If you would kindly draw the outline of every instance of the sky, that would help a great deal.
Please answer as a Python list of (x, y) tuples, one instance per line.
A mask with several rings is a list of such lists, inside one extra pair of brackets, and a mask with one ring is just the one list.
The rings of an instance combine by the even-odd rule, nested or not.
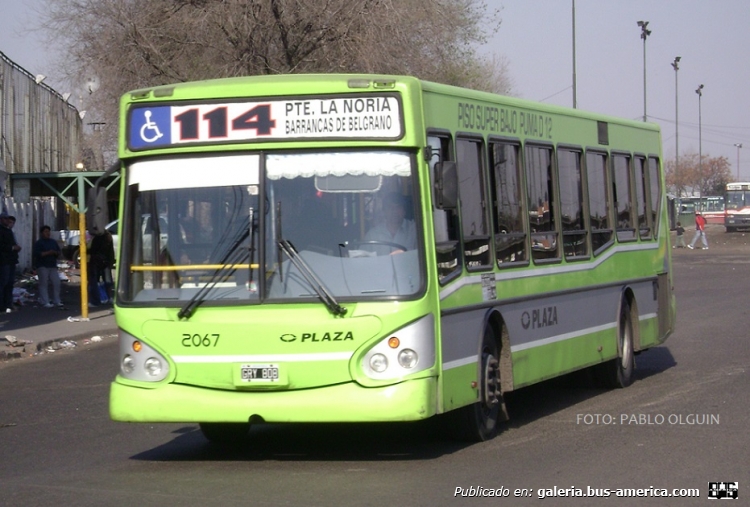
[[(647, 21), (650, 32), (645, 41), (646, 111), (647, 119), (661, 125), (665, 159), (674, 159), (677, 144), (680, 154), (697, 153), (712, 157), (726, 156), (736, 179), (738, 162), (740, 179), (750, 181), (750, 14), (750, 4), (745, 0), (485, 0), (488, 10), (500, 9), (501, 28), (479, 52), (505, 57), (516, 97), (573, 107), (573, 36), (575, 32), (575, 75), (577, 108), (642, 121), (644, 113), (644, 44), (637, 21)], [(47, 75), (46, 83), (61, 93), (69, 91), (55, 70), (55, 54), (43, 45), (39, 33), (27, 30), (40, 22), (36, 10), (43, 5), (43, 0), (0, 0), (0, 52), (31, 73)], [(677, 56), (681, 57), (677, 73), (671, 65)], [(702, 83), (704, 87), (700, 97), (695, 91)], [(575, 8), (575, 31), (573, 27), (573, 4)]]

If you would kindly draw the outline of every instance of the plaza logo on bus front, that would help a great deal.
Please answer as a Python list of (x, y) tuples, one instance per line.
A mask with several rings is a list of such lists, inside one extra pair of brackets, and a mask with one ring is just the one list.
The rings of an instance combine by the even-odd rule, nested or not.
[(310, 333), (303, 333), (298, 337), (297, 335), (288, 333), (280, 336), (280, 341), (287, 343), (297, 342), (295, 341), (314, 343), (331, 342), (354, 341), (353, 331), (337, 331), (336, 332)]

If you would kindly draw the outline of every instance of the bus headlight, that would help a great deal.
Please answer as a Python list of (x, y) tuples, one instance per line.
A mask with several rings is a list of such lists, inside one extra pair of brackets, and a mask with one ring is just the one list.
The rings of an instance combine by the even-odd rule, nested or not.
[(144, 368), (147, 374), (153, 377), (159, 376), (162, 369), (162, 365), (161, 361), (157, 358), (151, 357), (146, 360), (144, 364)]
[(361, 368), (367, 377), (377, 380), (385, 380), (396, 379), (434, 367), (436, 355), (435, 348), (434, 317), (430, 314), (415, 321), (402, 328), (391, 332), (384, 336), (382, 340), (376, 343), (361, 359)]
[(169, 374), (169, 364), (165, 357), (141, 340), (120, 329), (119, 334), (120, 364), (120, 373), (122, 377), (132, 380), (152, 382), (157, 382), (165, 379)]
[(371, 356), (369, 362), (372, 369), (376, 372), (381, 373), (386, 370), (388, 365), (388, 361), (385, 355), (377, 353)]
[(403, 368), (410, 369), (414, 368), (418, 362), (418, 354), (414, 350), (410, 349), (404, 349), (399, 352), (398, 357), (398, 362)]
[(122, 360), (122, 364), (121, 368), (124, 373), (132, 373), (135, 368), (135, 359), (131, 356), (126, 354)]

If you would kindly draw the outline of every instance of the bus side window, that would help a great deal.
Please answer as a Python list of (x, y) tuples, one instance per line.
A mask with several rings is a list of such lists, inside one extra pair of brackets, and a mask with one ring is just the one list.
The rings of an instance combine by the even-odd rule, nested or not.
[(653, 237), (656, 238), (658, 233), (658, 227), (659, 223), (658, 219), (659, 213), (661, 191), (660, 184), (661, 179), (659, 169), (659, 160), (653, 157), (649, 157), (648, 162), (648, 172), (650, 196), (650, 207), (651, 221), (653, 232)]
[(611, 207), (607, 192), (608, 185), (607, 180), (607, 154), (588, 151), (586, 155), (586, 162), (587, 184), (589, 203), (589, 218), (591, 231), (592, 249), (597, 256), (613, 240), (613, 228), (611, 222)]
[(527, 179), (527, 196), (529, 220), (531, 232), (532, 252), (533, 260), (538, 261), (559, 259), (558, 219), (555, 215), (553, 168), (552, 169), (553, 157), (552, 149), (548, 147), (525, 145), (525, 163)]
[(468, 270), (474, 270), (490, 267), (492, 263), (490, 255), (490, 240), (487, 216), (487, 208), (485, 188), (483, 173), (483, 140), (467, 139), (458, 139), (456, 144), (457, 152), (457, 163), (459, 182), (459, 200), (465, 264)]
[(635, 193), (639, 235), (640, 239), (651, 239), (651, 232), (652, 230), (650, 220), (648, 199), (649, 195), (647, 191), (648, 180), (646, 161), (644, 157), (635, 157)]
[(526, 235), (524, 223), (523, 196), (519, 148), (517, 144), (494, 141), (490, 143), (489, 157), (491, 170), (490, 171), (493, 227), (497, 266), (501, 267), (512, 263), (527, 262), (528, 258)]
[(567, 259), (578, 258), (585, 258), (589, 255), (586, 224), (584, 219), (581, 156), (581, 152), (577, 150), (565, 149), (558, 149), (558, 164), (560, 195), (561, 219), (564, 254)]
[(636, 239), (636, 231), (631, 198), (632, 194), (630, 173), (631, 165), (631, 156), (622, 154), (613, 154), (613, 192), (617, 222), (617, 237), (618, 241), (627, 241)]
[[(433, 207), (433, 217), (438, 278), (441, 283), (445, 283), (456, 276), (461, 272), (459, 231), (457, 210), (451, 209), (437, 209)], [(429, 135), (427, 139), (428, 144), (432, 150), (432, 156), (429, 161), (430, 175), (433, 189), (435, 180), (435, 167), (437, 162), (452, 160), (450, 137)]]

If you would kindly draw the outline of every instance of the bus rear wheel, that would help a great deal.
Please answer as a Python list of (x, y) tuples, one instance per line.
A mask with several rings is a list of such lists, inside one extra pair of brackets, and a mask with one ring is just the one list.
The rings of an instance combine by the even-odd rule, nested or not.
[(461, 440), (477, 442), (493, 439), (497, 433), (498, 420), (502, 409), (501, 381), (499, 364), (500, 354), (500, 348), (493, 329), (489, 324), (485, 329), (481, 348), (479, 388), (479, 400), (475, 403), (457, 410), (454, 429), (454, 435)]
[(603, 364), (599, 365), (599, 376), (602, 382), (606, 387), (613, 388), (623, 388), (632, 384), (634, 377), (635, 363), (633, 341), (634, 329), (633, 325), (630, 304), (626, 301), (622, 301), (618, 326), (618, 335), (617, 339), (618, 357)]
[(250, 427), (250, 423), (200, 423), (199, 426), (202, 433), (207, 440), (213, 443), (226, 445), (227, 444), (240, 443), (247, 438)]

